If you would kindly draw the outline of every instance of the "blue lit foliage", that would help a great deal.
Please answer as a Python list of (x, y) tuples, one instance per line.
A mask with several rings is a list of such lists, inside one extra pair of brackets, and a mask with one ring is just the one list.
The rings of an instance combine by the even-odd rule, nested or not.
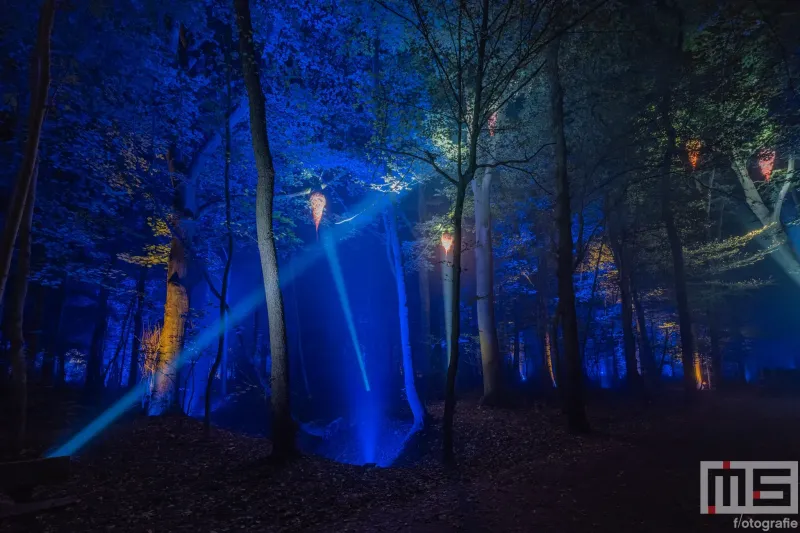
[[(178, 230), (192, 227), (187, 285), (192, 293), (179, 388), (183, 410), (199, 416), (217, 333), (227, 328), (225, 367), (214, 379), (212, 408), (222, 419), (248, 389), (269, 394), (269, 355), (260, 276), (255, 255), (255, 171), (231, 2), (215, 0), (121, 0), (113, 2), (78, 2), (59, 12), (54, 32), (52, 101), (42, 141), (35, 230), (34, 281), (48, 286), (67, 282), (73, 292), (63, 327), (66, 382), (82, 384), (92, 335), (103, 324), (102, 370), (107, 389), (129, 381), (132, 310), (138, 272), (149, 269), (143, 322), (156, 329), (162, 319), (169, 245)], [(283, 288), (293, 290), (292, 302), (285, 291), (296, 417), (304, 420), (347, 418), (346, 429), (313, 451), (347, 462), (390, 464), (407, 436), (407, 423), (389, 416), (404, 400), (394, 280), (402, 274), (386, 257), (384, 232), (376, 222), (390, 196), (397, 197), (398, 220), (411, 213), (400, 194), (427, 180), (427, 195), (440, 202), (419, 225), (400, 223), (409, 296), (418, 270), (429, 271), (432, 295), (443, 292), (438, 238), (449, 227), (454, 189), (421, 160), (399, 154), (411, 151), (427, 161), (435, 160), (451, 174), (457, 158), (451, 104), (442, 93), (442, 80), (419, 38), (399, 19), (369, 0), (291, 0), (251, 3), (276, 172), (275, 225)], [(648, 176), (629, 169), (657, 167), (662, 151), (663, 133), (639, 122), (655, 105), (637, 92), (621, 92), (618, 87), (650, 87), (652, 80), (621, 78), (641, 69), (637, 59), (614, 60), (582, 52), (597, 46), (593, 32), (574, 32), (562, 58), (568, 111), (569, 174), (573, 184), (574, 283), (585, 377), (594, 387), (615, 388), (630, 370), (624, 364), (618, 265), (607, 256), (608, 191), (619, 193), (626, 203), (625, 227), (635, 228), (634, 279), (646, 313), (644, 328), (658, 375), (676, 379), (682, 374), (670, 262), (664, 250), (661, 222), (652, 212), (662, 199), (648, 188)], [(532, 161), (496, 168), (492, 196), (494, 271), (501, 350), (509, 365), (513, 360), (513, 334), (520, 339), (519, 377), (533, 387), (549, 381), (543, 337), (558, 306), (552, 224), (554, 205), (552, 152), (546, 149)], [(9, 60), (0, 64), (0, 153), (9, 161), (19, 161), (18, 132), (23, 132), (32, 37), (25, 24), (3, 24), (0, 49)], [(550, 140), (547, 85), (533, 75), (500, 111), (493, 157), (528, 155)], [(727, 153), (781, 137), (769, 125), (768, 104), (778, 85), (758, 92), (759, 106), (734, 123), (706, 120), (716, 107), (705, 101), (704, 113), (693, 113), (678, 90), (675, 108), (681, 137), (699, 129)], [(465, 208), (459, 387), (480, 383), (480, 354), (476, 336), (472, 193)], [(234, 256), (229, 299), (232, 315), (227, 325), (219, 322), (217, 296), (227, 252), (223, 136), (227, 125), (231, 130), (230, 187)], [(690, 251), (708, 238), (697, 194), (676, 184), (680, 229)], [(709, 282), (687, 252), (693, 312), (703, 358), (709, 353), (707, 314), (727, 300), (707, 300), (697, 285)], [(125, 410), (150, 395), (147, 379), (56, 453), (76, 452)], [(735, 370), (754, 381), (764, 366), (795, 365), (784, 345), (774, 359), (742, 350)], [(328, 202), (316, 242), (308, 205), (311, 192), (323, 192)], [(35, 1), (9, 6), (6, 21), (34, 21)], [(727, 356), (739, 342), (729, 319), (719, 337)], [(446, 20), (431, 20), (444, 48), (451, 54)], [(765, 198), (774, 198), (783, 170), (777, 169), (771, 185), (759, 184)], [(415, 346), (447, 345), (438, 330), (428, 339), (414, 339)], [(443, 298), (432, 298), (436, 324), (444, 320)], [(751, 83), (770, 78), (763, 68), (739, 81)], [(76, 325), (76, 309), (100, 319)], [(108, 308), (100, 311), (99, 286), (109, 292)], [(0, 171), (3, 183), (11, 183), (14, 164)], [(431, 3), (433, 19), (445, 4)], [(506, 102), (503, 88), (491, 103)], [(495, 58), (486, 71), (502, 70)], [(487, 149), (481, 136), (479, 161)], [(435, 365), (446, 366), (443, 351)], [(223, 390), (223, 375), (233, 384)]]

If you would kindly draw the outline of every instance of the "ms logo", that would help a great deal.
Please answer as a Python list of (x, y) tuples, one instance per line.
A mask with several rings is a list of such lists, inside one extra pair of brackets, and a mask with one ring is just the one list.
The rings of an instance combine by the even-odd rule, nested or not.
[(798, 461), (701, 461), (700, 468), (701, 514), (780, 514), (785, 515), (798, 513)]

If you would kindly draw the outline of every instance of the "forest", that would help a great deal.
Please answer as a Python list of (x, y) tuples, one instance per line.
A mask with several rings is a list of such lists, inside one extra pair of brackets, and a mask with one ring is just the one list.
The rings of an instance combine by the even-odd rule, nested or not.
[(0, 223), (0, 531), (620, 531), (729, 530), (731, 520), (704, 509), (697, 482), (699, 461), (776, 461), (800, 459), (800, 268), (800, 12), (797, 0), (6, 0), (0, 25)]

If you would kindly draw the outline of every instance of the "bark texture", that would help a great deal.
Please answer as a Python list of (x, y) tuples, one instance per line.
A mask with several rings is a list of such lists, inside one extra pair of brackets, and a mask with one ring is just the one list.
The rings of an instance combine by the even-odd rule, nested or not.
[(283, 301), (280, 286), (277, 255), (273, 230), (273, 206), (275, 173), (268, 139), (265, 101), (261, 86), (259, 63), (260, 54), (256, 54), (250, 11), (249, 0), (235, 0), (235, 8), (240, 37), (240, 51), (244, 80), (248, 95), (250, 110), (250, 129), (258, 176), (256, 206), (256, 229), (266, 297), (272, 362), (271, 375), (271, 401), (273, 421), (273, 453), (279, 457), (286, 457), (295, 453), (295, 430), (291, 415), (290, 394), (289, 363)]
[(494, 280), (490, 202), (490, 193), (492, 181), (492, 169), (488, 168), (481, 178), (477, 178), (471, 183), (474, 197), (476, 247), (475, 245), (477, 312), (484, 389), (483, 402), (491, 404), (496, 402), (501, 392), (501, 364), (495, 314)]

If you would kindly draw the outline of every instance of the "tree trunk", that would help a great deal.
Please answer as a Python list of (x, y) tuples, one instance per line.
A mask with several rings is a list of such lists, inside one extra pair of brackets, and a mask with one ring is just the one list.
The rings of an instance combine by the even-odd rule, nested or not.
[(779, 193), (774, 210), (770, 211), (767, 207), (749, 175), (746, 160), (737, 158), (732, 162), (732, 167), (742, 187), (747, 205), (760, 222), (763, 228), (775, 224), (774, 228), (759, 236), (758, 240), (764, 249), (775, 248), (770, 255), (795, 284), (800, 285), (800, 259), (790, 240), (780, 219), (782, 204), (791, 183), (795, 165), (794, 158), (790, 158), (787, 180)]
[(54, 384), (55, 367), (55, 363), (57, 356), (57, 340), (52, 337), (58, 337), (59, 333), (55, 324), (60, 324), (62, 310), (64, 302), (62, 298), (64, 291), (62, 287), (50, 290), (50, 295), (53, 299), (52, 321), (48, 322), (47, 327), (43, 323), (40, 327), (45, 340), (44, 353), (42, 361), (41, 380), (44, 385), (48, 386)]
[(513, 305), (514, 315), (514, 320), (513, 333), (514, 337), (513, 342), (513, 360), (512, 367), (513, 369), (512, 374), (514, 381), (519, 380), (521, 375), (526, 379), (527, 379), (527, 359), (525, 366), (525, 373), (521, 374), (520, 369), (520, 315), (519, 306), (516, 300)]
[[(672, 109), (672, 99), (670, 85), (672, 70), (668, 68), (663, 71), (659, 77), (661, 97), (659, 113), (663, 129), (666, 135), (666, 144), (661, 165), (662, 220), (666, 228), (673, 266), (674, 284), (681, 342), (684, 390), (688, 399), (693, 397), (697, 389), (693, 369), (694, 350), (692, 334), (692, 323), (688, 300), (688, 293), (681, 237), (675, 221), (674, 211), (672, 206), (673, 162), (675, 156), (677, 135), (670, 116)], [(678, 13), (677, 34), (677, 42), (674, 53), (676, 56), (683, 53), (682, 13)]]
[(644, 373), (648, 380), (650, 386), (656, 384), (660, 373), (656, 371), (654, 355), (652, 344), (646, 328), (646, 319), (643, 306), (637, 290), (633, 284), (633, 280), (631, 280), (632, 285), (631, 290), (638, 328), (639, 337), (640, 359)]
[(556, 165), (556, 211), (555, 216), (558, 229), (558, 252), (557, 271), (559, 302), (564, 342), (564, 353), (565, 379), (563, 384), (566, 412), (570, 429), (577, 432), (585, 432), (589, 430), (589, 426), (585, 411), (583, 387), (583, 372), (578, 335), (578, 330), (572, 274), (573, 274), (571, 202), (567, 169), (567, 148), (564, 128), (563, 91), (560, 80), (558, 61), (560, 44), (558, 38), (550, 46), (547, 63), (551, 94), (552, 127), (556, 145), (555, 151)]
[[(231, 221), (230, 171), (231, 153), (231, 129), (228, 121), (226, 122), (225, 133), (224, 187), (225, 203), (225, 223), (227, 235), (227, 242), (226, 259), (223, 272), (220, 292), (219, 311), (220, 321), (223, 326), (219, 332), (217, 354), (210, 370), (206, 384), (204, 412), (204, 430), (207, 436), (210, 429), (211, 402), (213, 381), (225, 356), (226, 349), (227, 323), (227, 317), (228, 311), (227, 298), (234, 243)], [(228, 64), (227, 96), (228, 100), (227, 104), (230, 108), (230, 93), (231, 87), (230, 70), (232, 65)], [(222, 392), (224, 398), (227, 392), (224, 388)], [(226, 378), (224, 374), (222, 383), (226, 383)], [(223, 374), (227, 369), (223, 367)]]
[(618, 284), (620, 292), (621, 306), (621, 316), (623, 336), (623, 349), (626, 368), (626, 385), (633, 394), (641, 394), (644, 390), (642, 379), (637, 367), (635, 337), (633, 327), (633, 305), (631, 291), (631, 255), (624, 230), (618, 226), (617, 214), (609, 214), (609, 234), (612, 245), (612, 249), (618, 272)]
[(474, 198), (476, 246), (475, 248), (477, 313), (484, 387), (483, 402), (491, 405), (497, 401), (501, 391), (501, 368), (498, 338), (495, 319), (491, 220), (490, 205), (490, 194), (492, 178), (492, 169), (486, 169), (483, 178), (476, 178), (472, 183)]
[(688, 398), (693, 396), (697, 387), (693, 370), (694, 350), (692, 331), (692, 322), (688, 299), (688, 293), (681, 237), (676, 224), (671, 199), (672, 176), (671, 171), (676, 139), (676, 134), (669, 115), (671, 106), (669, 92), (663, 95), (661, 116), (667, 131), (667, 144), (661, 168), (662, 212), (662, 219), (665, 225), (673, 264), (674, 285), (680, 330), (684, 388)]
[[(32, 302), (31, 317), (27, 322), (26, 331), (26, 357), (29, 368), (29, 376), (35, 375), (38, 356), (43, 347), (42, 342), (43, 335), (41, 330), (43, 323), (43, 319), (45, 304), (45, 288), (40, 285), (34, 285), (32, 291), (29, 282), (28, 300)], [(44, 367), (46, 354), (43, 354), (42, 363), (42, 367)]]
[(621, 259), (621, 264), (619, 269), (620, 275), (620, 285), (622, 308), (622, 322), (624, 349), (626, 368), (626, 382), (631, 391), (637, 394), (643, 392), (643, 385), (641, 376), (637, 365), (635, 337), (633, 327), (633, 307), (630, 284), (630, 273), (627, 259)]
[(155, 415), (163, 413), (178, 400), (174, 396), (174, 390), (178, 379), (179, 365), (178, 360), (183, 342), (189, 308), (189, 296), (186, 281), (188, 258), (183, 239), (178, 237), (173, 237), (169, 256), (167, 276), (167, 290), (155, 377), (154, 386), (149, 412)]
[(24, 220), (29, 198), (35, 189), (33, 183), (36, 179), (38, 154), (41, 132), (46, 113), (46, 107), (50, 84), (50, 58), (51, 37), (56, 7), (56, 0), (45, 0), (40, 11), (37, 41), (31, 61), (31, 101), (28, 120), (28, 131), (21, 168), (14, 184), (6, 214), (2, 237), (0, 241), (0, 302), (2, 302), (11, 266), (15, 242)]
[(146, 284), (148, 269), (145, 267), (140, 267), (139, 276), (137, 280), (136, 291), (136, 296), (137, 300), (134, 318), (134, 328), (131, 353), (129, 366), (128, 387), (133, 387), (137, 385), (139, 381), (139, 361), (141, 346), (141, 340), (144, 332), (143, 319)]
[(249, 0), (236, 0), (235, 5), (240, 37), (240, 52), (244, 79), (249, 99), (251, 135), (258, 175), (256, 224), (258, 245), (263, 274), (269, 324), (269, 334), (272, 360), (271, 385), (271, 400), (273, 415), (273, 453), (279, 457), (286, 457), (295, 453), (295, 430), (291, 415), (289, 367), (289, 361), (283, 303), (279, 280), (278, 263), (273, 230), (274, 169), (268, 139), (265, 101), (261, 85), (258, 61), (262, 54), (256, 54), (250, 11)]
[(10, 343), (10, 356), (12, 367), (12, 386), (14, 402), (14, 408), (15, 430), (10, 448), (18, 454), (22, 451), (26, 434), (28, 393), (27, 389), (28, 375), (28, 367), (26, 359), (23, 321), (25, 304), (28, 288), (28, 280), (30, 272), (31, 252), (31, 229), (34, 210), (38, 172), (38, 165), (35, 164), (19, 231), (19, 252), (12, 300), (9, 304), (9, 327), (8, 336)]
[(548, 251), (546, 247), (546, 237), (543, 233), (538, 240), (542, 242), (537, 248), (537, 263), (536, 286), (537, 292), (536, 296), (537, 304), (537, 334), (540, 345), (539, 375), (542, 388), (546, 390), (555, 388), (554, 373), (551, 377), (552, 363), (550, 357), (549, 330), (550, 318), (548, 308), (548, 299), (550, 274), (549, 273)]
[[(125, 348), (129, 334), (128, 328), (136, 300), (134, 295), (129, 304), (126, 313), (120, 327), (120, 336), (113, 356), (103, 373), (102, 378), (103, 383), (110, 383), (115, 381), (119, 381), (118, 373), (121, 373), (121, 365), (119, 360), (120, 354), (124, 354)], [(110, 375), (112, 379), (105, 379)], [(124, 355), (122, 355), (122, 359), (124, 363)]]
[(388, 239), (390, 240), (390, 248), (393, 262), (398, 303), (399, 327), (400, 331), (402, 354), (402, 364), (406, 397), (413, 415), (413, 425), (410, 434), (423, 428), (425, 411), (416, 388), (409, 322), (409, 316), (408, 299), (406, 291), (405, 274), (394, 203), (390, 202), (383, 216)]
[(91, 341), (86, 370), (86, 380), (85, 385), (87, 390), (91, 393), (95, 393), (101, 390), (103, 386), (103, 375), (104, 343), (107, 327), (108, 306), (109, 290), (102, 285), (98, 294), (98, 306), (95, 312), (95, 322)]
[[(430, 384), (429, 377), (431, 373), (431, 315), (430, 280), (430, 274), (427, 259), (418, 271), (418, 276), (420, 311), (420, 328), (419, 332), (420, 338), (417, 362), (417, 368), (423, 377), (423, 396), (428, 397), (430, 393)], [(420, 223), (426, 222), (427, 218), (426, 189), (423, 182), (418, 187), (418, 215)]]
[(453, 313), (452, 303), (453, 293), (453, 265), (448, 259), (447, 251), (443, 250), (443, 259), (441, 263), (442, 286), (444, 317), (446, 354), (443, 363), (445, 368), (449, 368), (449, 362), (452, 351), (451, 348), (452, 335)]
[(455, 389), (459, 355), (460, 319), (460, 287), (461, 267), (462, 219), (466, 188), (463, 184), (457, 185), (456, 198), (453, 220), (453, 258), (451, 270), (451, 284), (452, 296), (450, 300), (450, 313), (451, 321), (449, 333), (449, 349), (447, 378), (445, 394), (445, 406), (443, 420), (443, 451), (445, 463), (450, 463), (454, 460), (453, 441), (453, 422), (456, 398)]

